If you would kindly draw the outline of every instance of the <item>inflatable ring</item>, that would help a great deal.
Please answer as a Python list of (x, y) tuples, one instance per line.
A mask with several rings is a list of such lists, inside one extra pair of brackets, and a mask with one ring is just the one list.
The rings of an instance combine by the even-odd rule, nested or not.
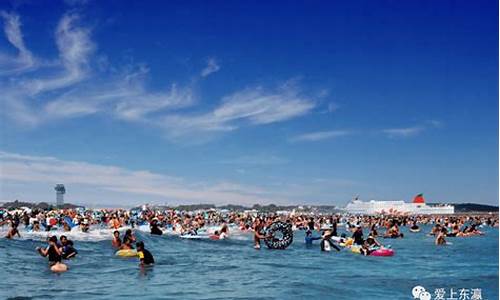
[(115, 254), (116, 256), (127, 257), (136, 257), (137, 255), (137, 251), (133, 249), (124, 249), (122, 250), (118, 250)]
[[(291, 224), (286, 223), (278, 221), (271, 224), (266, 231), (266, 235), (271, 237), (265, 240), (265, 243), (269, 249), (286, 249), (293, 241), (293, 232)], [(275, 236), (277, 232), (281, 233), (282, 237), (278, 239)]]

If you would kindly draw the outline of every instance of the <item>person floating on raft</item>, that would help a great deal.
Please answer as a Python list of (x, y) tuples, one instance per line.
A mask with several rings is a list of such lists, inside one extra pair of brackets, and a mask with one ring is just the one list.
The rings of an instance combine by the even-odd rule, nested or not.
[(361, 253), (366, 256), (370, 255), (372, 252), (377, 250), (383, 247), (381, 243), (380, 242), (376, 240), (376, 238), (371, 235), (369, 235), (367, 239), (364, 242), (360, 250)]

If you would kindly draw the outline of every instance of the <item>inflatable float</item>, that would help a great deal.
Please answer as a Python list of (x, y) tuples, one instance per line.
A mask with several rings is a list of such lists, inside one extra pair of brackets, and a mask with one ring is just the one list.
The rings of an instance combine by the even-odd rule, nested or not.
[(351, 249), (351, 252), (358, 254), (362, 253), (361, 252), (361, 247), (359, 246), (353, 246), (349, 249)]
[(51, 271), (57, 273), (59, 273), (66, 272), (68, 269), (67, 265), (62, 263), (56, 263), (56, 264), (50, 267)]
[(115, 254), (116, 256), (125, 257), (136, 257), (137, 255), (137, 251), (133, 249), (125, 249), (123, 250), (118, 250)]
[[(380, 248), (378, 249), (373, 251), (368, 255), (371, 256), (393, 256), (395, 252), (394, 251), (393, 249), (387, 248)], [(358, 254), (361, 254), (361, 247), (359, 246), (352, 246), (351, 248), (351, 252)]]
[[(266, 231), (266, 235), (271, 237), (264, 240), (266, 245), (270, 249), (286, 249), (293, 241), (293, 234), (292, 225), (290, 224), (278, 221), (271, 224)], [(279, 232), (282, 236), (279, 238), (276, 237)]]
[(185, 239), (201, 239), (202, 237), (198, 235), (195, 235), (188, 234), (184, 235), (180, 235), (180, 238)]
[(413, 233), (416, 233), (421, 232), (419, 231), (422, 229), (418, 228), (413, 229), (415, 228), (410, 228), (409, 231)]
[(348, 247), (353, 245), (354, 240), (352, 238), (348, 238), (345, 242), (341, 242), (338, 244), (342, 247)]
[(394, 250), (386, 248), (380, 248), (370, 253), (370, 256), (393, 256), (394, 254)]

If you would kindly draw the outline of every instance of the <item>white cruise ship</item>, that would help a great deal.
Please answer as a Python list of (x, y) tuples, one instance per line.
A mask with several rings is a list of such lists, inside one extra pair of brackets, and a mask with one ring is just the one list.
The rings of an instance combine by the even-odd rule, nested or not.
[(434, 215), (454, 214), (454, 206), (450, 205), (442, 205), (430, 206), (426, 204), (422, 194), (418, 194), (414, 199), (412, 203), (407, 203), (403, 201), (378, 201), (372, 200), (367, 202), (361, 201), (356, 198), (346, 206), (345, 210), (349, 213), (354, 214), (373, 215), (380, 214), (403, 215), (436, 214)]

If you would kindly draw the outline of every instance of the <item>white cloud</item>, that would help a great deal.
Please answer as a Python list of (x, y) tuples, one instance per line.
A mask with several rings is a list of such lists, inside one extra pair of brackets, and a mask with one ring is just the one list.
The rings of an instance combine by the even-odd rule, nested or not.
[(90, 37), (90, 30), (77, 25), (79, 18), (77, 14), (67, 14), (62, 17), (57, 27), (55, 34), (55, 39), (59, 52), (60, 61), (59, 62), (63, 69), (54, 75), (44, 78), (40, 78), (24, 82), (23, 87), (29, 90), (31, 95), (36, 95), (43, 92), (47, 92), (68, 87), (85, 79), (88, 75), (88, 69), (89, 57), (95, 51), (95, 46)]
[(25, 71), (35, 66), (35, 60), (30, 50), (26, 47), (21, 30), (21, 23), (18, 15), (14, 13), (8, 13), (4, 11), (0, 11), (0, 17), (2, 17), (4, 21), (4, 32), (7, 39), (18, 51), (17, 57), (12, 57), (6, 54), (0, 53), (0, 75), (2, 75)]
[[(28, 188), (30, 184), (42, 183), (50, 186), (56, 183), (65, 183), (68, 187), (87, 186), (102, 192), (104, 198), (107, 191), (119, 192), (125, 194), (127, 203), (140, 204), (133, 199), (143, 199), (148, 196), (167, 200), (171, 203), (206, 203), (225, 204), (229, 203), (250, 205), (257, 203), (286, 203), (287, 199), (275, 195), (259, 187), (242, 185), (225, 181), (220, 181), (212, 183), (202, 182), (189, 182), (184, 179), (143, 170), (131, 170), (114, 166), (101, 165), (75, 161), (66, 161), (52, 157), (30, 156), (4, 152), (0, 152), (0, 182), (2, 182), (2, 190), (6, 189), (9, 182), (24, 183)], [(74, 198), (87, 199), (94, 203), (104, 199), (88, 199), (86, 194)], [(6, 195), (0, 195), (2, 199), (7, 199)], [(114, 203), (118, 206), (122, 203)]]
[(329, 131), (323, 131), (307, 133), (295, 136), (291, 138), (290, 139), (291, 142), (312, 142), (335, 138), (352, 134), (352, 132), (347, 130), (333, 130)]
[(239, 128), (243, 122), (252, 125), (261, 125), (284, 121), (306, 114), (315, 107), (315, 103), (311, 99), (302, 96), (294, 89), (283, 90), (283, 88), (273, 92), (265, 90), (261, 88), (253, 88), (240, 91), (223, 98), (220, 105), (210, 112), (197, 115), (178, 115), (168, 116), (163, 123), (170, 136), (175, 137), (191, 133), (204, 132), (230, 131)]
[(220, 67), (215, 58), (209, 58), (207, 62), (207, 66), (202, 70), (200, 74), (202, 77), (206, 77), (213, 73), (218, 72), (220, 69)]
[[(31, 65), (30, 73), (24, 70), (6, 78), (0, 77), (2, 116), (10, 119), (21, 125), (34, 127), (47, 122), (98, 114), (108, 117), (133, 122), (138, 122), (164, 130), (167, 137), (175, 139), (195, 133), (220, 133), (235, 130), (243, 126), (263, 125), (289, 120), (303, 115), (311, 111), (318, 104), (309, 97), (299, 93), (297, 80), (290, 80), (276, 89), (268, 90), (260, 87), (244, 89), (221, 98), (220, 102), (212, 110), (191, 112), (181, 111), (197, 103), (196, 80), (186, 86), (170, 83), (164, 88), (151, 89), (148, 85), (149, 69), (143, 65), (125, 66), (124, 72), (110, 66), (102, 70), (103, 55), (96, 52), (97, 46), (91, 37), (91, 30), (84, 25), (79, 15), (75, 13), (69, 13), (62, 16), (55, 29), (54, 40), (58, 50), (58, 58)], [(20, 59), (26, 62), (35, 60), (23, 41), (19, 16), (2, 12), (2, 16), (5, 21), (5, 31), (7, 38), (18, 51)], [(220, 67), (215, 59), (211, 58), (207, 62), (206, 68), (200, 73), (202, 77), (218, 71)], [(13, 70), (0, 63), (0, 73)], [(206, 134), (202, 140), (211, 139)]]
[(425, 128), (421, 126), (412, 126), (414, 127), (398, 128), (383, 129), (382, 132), (386, 134), (387, 136), (395, 138), (396, 137), (409, 137), (417, 135), (422, 132)]
[(427, 130), (434, 128), (440, 128), (444, 125), (441, 121), (435, 120), (425, 120), (422, 125), (409, 126), (411, 127), (395, 128), (384, 129), (380, 131), (391, 138), (403, 138), (410, 137), (418, 135)]

